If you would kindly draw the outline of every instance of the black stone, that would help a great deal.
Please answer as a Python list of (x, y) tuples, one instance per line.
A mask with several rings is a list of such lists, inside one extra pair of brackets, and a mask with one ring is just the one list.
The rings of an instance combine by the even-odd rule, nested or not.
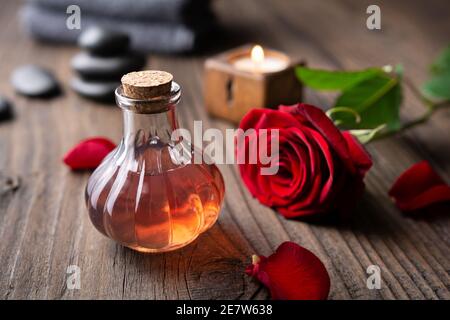
[(103, 82), (95, 81), (88, 81), (77, 77), (72, 79), (71, 84), (72, 89), (80, 95), (90, 99), (99, 101), (108, 102), (113, 102), (115, 97), (115, 91), (118, 86), (120, 86), (120, 82), (118, 81)]
[(90, 52), (97, 55), (115, 55), (119, 53), (127, 52), (129, 46), (130, 40), (129, 36), (125, 33), (120, 32), (107, 29), (99, 27), (89, 27), (86, 31), (82, 32), (78, 39), (78, 44), (81, 48), (85, 49)]
[(4, 98), (0, 96), (0, 121), (7, 120), (11, 119), (13, 116), (13, 112), (11, 103), (5, 98)]
[(11, 82), (15, 90), (19, 93), (26, 96), (34, 97), (38, 97), (51, 96), (61, 92), (57, 81), (53, 74), (50, 71), (38, 66), (34, 65), (26, 65), (20, 67), (13, 71), (11, 78)]
[(101, 57), (85, 52), (81, 52), (74, 56), (71, 62), (73, 69), (82, 77), (86, 79), (95, 80), (101, 79), (108, 80), (113, 80), (120, 79), (122, 75), (132, 71), (138, 71), (145, 65), (146, 61), (145, 57), (139, 54), (133, 53), (111, 57)]

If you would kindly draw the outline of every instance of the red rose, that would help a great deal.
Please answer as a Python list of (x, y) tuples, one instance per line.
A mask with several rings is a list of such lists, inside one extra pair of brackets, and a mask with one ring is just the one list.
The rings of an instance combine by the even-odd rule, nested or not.
[[(287, 218), (306, 216), (335, 211), (346, 215), (352, 208), (364, 189), (363, 177), (372, 164), (369, 155), (350, 133), (340, 131), (321, 109), (307, 104), (299, 104), (291, 106), (280, 106), (279, 110), (261, 109), (251, 110), (241, 121), (240, 128), (244, 130), (255, 128), (257, 140), (260, 135), (260, 129), (270, 130), (279, 129), (279, 152), (277, 156), (278, 172), (273, 175), (262, 175), (260, 169), (267, 166), (259, 161), (255, 164), (239, 164), (240, 174), (250, 193), (263, 204), (274, 208)], [(237, 144), (237, 155), (249, 159), (249, 148), (252, 137), (246, 136), (243, 144)], [(268, 141), (270, 145), (271, 134), (267, 132)]]

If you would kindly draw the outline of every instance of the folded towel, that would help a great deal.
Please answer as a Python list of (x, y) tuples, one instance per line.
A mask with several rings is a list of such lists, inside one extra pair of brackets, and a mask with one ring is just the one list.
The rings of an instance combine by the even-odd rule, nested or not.
[(43, 7), (28, 4), (22, 8), (20, 16), (23, 24), (30, 35), (36, 39), (56, 42), (75, 43), (80, 33), (85, 29), (93, 25), (102, 26), (111, 29), (124, 31), (130, 35), (132, 48), (139, 51), (151, 52), (174, 53), (178, 53), (194, 51), (204, 35), (206, 30), (210, 31), (211, 29), (205, 25), (199, 26), (195, 29), (179, 24), (155, 23), (139, 21), (114, 19), (103, 16), (89, 15), (82, 12), (81, 23), (81, 30), (75, 29), (71, 30), (66, 27), (66, 20), (68, 16), (65, 12), (54, 11)]
[(65, 13), (67, 7), (74, 4), (80, 7), (82, 14), (106, 16), (113, 18), (124, 19), (137, 19), (146, 20), (150, 22), (183, 23), (193, 23), (195, 19), (199, 19), (211, 13), (210, 0), (27, 0), (30, 2), (38, 5), (42, 7), (48, 7)]

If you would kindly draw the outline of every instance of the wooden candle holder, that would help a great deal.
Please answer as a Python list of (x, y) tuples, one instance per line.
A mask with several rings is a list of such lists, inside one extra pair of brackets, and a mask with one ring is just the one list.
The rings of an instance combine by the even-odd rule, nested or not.
[(214, 116), (222, 118), (238, 123), (247, 112), (254, 108), (275, 108), (282, 104), (288, 105), (300, 102), (302, 97), (302, 86), (295, 74), (295, 66), (304, 65), (303, 61), (299, 59), (294, 59), (278, 51), (268, 49), (264, 49), (266, 56), (276, 56), (287, 60), (287, 67), (281, 71), (263, 73), (257, 72), (251, 72), (239, 70), (233, 65), (233, 61), (241, 57), (249, 56), (253, 45), (247, 45), (226, 52), (206, 60), (205, 64), (204, 87), (204, 94), (205, 104), (209, 113)]

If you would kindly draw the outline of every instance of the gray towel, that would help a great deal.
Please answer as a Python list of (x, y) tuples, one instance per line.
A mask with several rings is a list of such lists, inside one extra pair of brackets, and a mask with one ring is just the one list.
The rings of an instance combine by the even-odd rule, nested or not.
[(200, 39), (203, 35), (200, 28), (195, 30), (189, 27), (179, 24), (155, 23), (140, 21), (114, 19), (104, 16), (99, 16), (89, 15), (82, 12), (81, 19), (81, 30), (69, 30), (66, 26), (66, 20), (68, 16), (65, 12), (54, 11), (37, 5), (27, 4), (21, 11), (21, 19), (23, 24), (30, 35), (36, 39), (56, 42), (75, 43), (80, 33), (89, 26), (97, 25), (126, 32), (130, 35), (132, 48), (136, 50), (148, 52), (177, 53), (188, 52), (194, 50)]
[(210, 0), (27, 0), (41, 7), (45, 7), (60, 11), (65, 13), (67, 7), (74, 4), (80, 7), (82, 14), (105, 16), (112, 18), (123, 19), (135, 19), (146, 20), (150, 22), (181, 23), (194, 23), (196, 18), (201, 19), (205, 16), (211, 14)]

